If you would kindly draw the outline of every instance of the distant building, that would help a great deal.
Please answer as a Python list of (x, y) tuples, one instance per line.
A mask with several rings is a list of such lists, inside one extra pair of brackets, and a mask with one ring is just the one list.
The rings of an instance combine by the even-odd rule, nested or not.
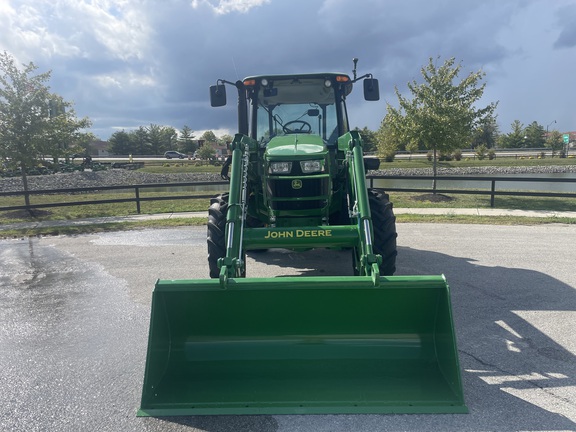
[(88, 148), (91, 156), (102, 157), (110, 156), (110, 154), (108, 150), (110, 144), (106, 141), (97, 140), (89, 144)]

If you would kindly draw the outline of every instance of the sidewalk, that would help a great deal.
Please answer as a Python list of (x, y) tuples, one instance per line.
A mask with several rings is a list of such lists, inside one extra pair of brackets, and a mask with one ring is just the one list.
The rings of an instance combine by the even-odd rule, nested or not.
[[(209, 213), (205, 212), (193, 212), (150, 214), (134, 215), (114, 217), (104, 217), (69, 220), (55, 220), (24, 222), (0, 225), (0, 231), (14, 229), (30, 229), (47, 227), (70, 226), (76, 226), (125, 222), (134, 222), (148, 220), (161, 220), (175, 218), (207, 218)], [(531, 217), (541, 218), (546, 217), (571, 218), (576, 219), (576, 212), (560, 212), (531, 210), (517, 210), (477, 208), (466, 208), (462, 209), (446, 208), (394, 208), (395, 215), (409, 214), (420, 215), (459, 215), (482, 216), (498, 216)]]

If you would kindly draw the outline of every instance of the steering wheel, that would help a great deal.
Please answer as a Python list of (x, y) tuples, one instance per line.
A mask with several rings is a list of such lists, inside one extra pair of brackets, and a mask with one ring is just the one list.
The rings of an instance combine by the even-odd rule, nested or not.
[[(310, 133), (312, 129), (312, 126), (308, 122), (301, 120), (294, 120), (288, 122), (282, 126), (283, 130), (286, 134), (303, 133)], [(300, 124), (301, 126), (300, 128), (294, 129), (288, 127), (289, 125), (293, 125), (294, 124)]]

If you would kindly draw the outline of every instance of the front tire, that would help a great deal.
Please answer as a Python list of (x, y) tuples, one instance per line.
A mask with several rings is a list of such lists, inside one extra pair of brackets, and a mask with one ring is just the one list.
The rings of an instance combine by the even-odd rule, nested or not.
[[(218, 259), (226, 257), (226, 223), (228, 208), (229, 194), (227, 193), (211, 198), (211, 204), (208, 211), (207, 236), (208, 254), (209, 274), (211, 278), (219, 278), (220, 272), (218, 265)], [(240, 277), (245, 277), (245, 252), (243, 258), (244, 265), (240, 273)]]
[(396, 219), (393, 212), (393, 206), (389, 199), (389, 195), (370, 189), (368, 191), (369, 204), (371, 213), (374, 234), (373, 245), (373, 252), (382, 256), (383, 261), (380, 267), (380, 274), (383, 276), (392, 276), (396, 269), (397, 245), (396, 241), (397, 237), (396, 227), (395, 223)]
[(209, 273), (211, 278), (218, 278), (220, 273), (218, 266), (218, 259), (225, 257), (226, 253), (225, 244), (225, 237), (226, 219), (228, 208), (228, 194), (222, 194), (211, 199), (211, 204), (208, 211), (207, 236)]

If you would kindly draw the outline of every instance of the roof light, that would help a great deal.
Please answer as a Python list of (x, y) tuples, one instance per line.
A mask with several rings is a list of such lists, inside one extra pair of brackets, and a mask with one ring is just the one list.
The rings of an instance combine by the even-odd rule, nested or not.
[(269, 83), (267, 79), (265, 78), (261, 80), (262, 87), (263, 86), (268, 86)]
[(330, 86), (331, 88), (332, 84), (331, 80), (327, 79), (324, 82), (325, 87), (329, 88)]
[(254, 79), (250, 79), (246, 80), (242, 83), (246, 86), (254, 86), (256, 84), (256, 80)]
[(351, 79), (347, 76), (343, 75), (341, 76), (336, 76), (336, 81), (339, 82), (347, 82)]

